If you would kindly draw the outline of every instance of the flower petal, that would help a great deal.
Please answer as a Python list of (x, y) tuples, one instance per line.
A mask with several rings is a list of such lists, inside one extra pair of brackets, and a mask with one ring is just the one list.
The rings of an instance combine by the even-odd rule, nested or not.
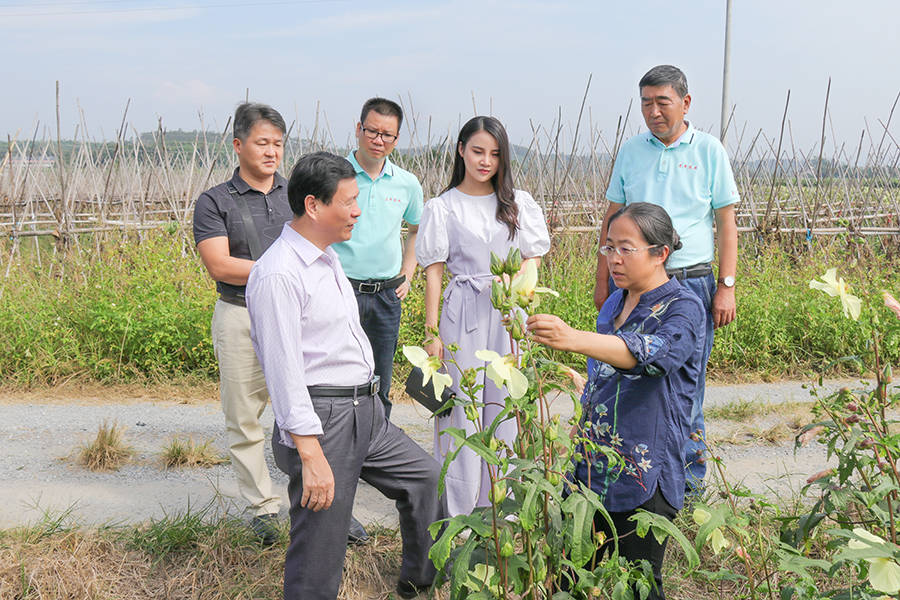
[(710, 541), (714, 554), (718, 554), (722, 550), (729, 547), (730, 543), (724, 536), (720, 528), (716, 527), (710, 534)]
[(475, 356), (479, 359), (483, 361), (489, 362), (493, 362), (498, 360), (502, 358), (497, 352), (489, 350), (479, 350), (475, 352)]
[(891, 310), (900, 319), (900, 302), (894, 298), (891, 294), (886, 291), (883, 291), (883, 295), (885, 306)]
[(861, 300), (857, 297), (853, 295), (845, 293), (846, 294), (842, 294), (841, 299), (844, 315), (849, 317), (854, 320), (858, 320), (861, 312)]
[(848, 543), (848, 547), (852, 549), (865, 549), (869, 547), (873, 544), (880, 544), (885, 543), (885, 540), (863, 528), (857, 527), (851, 531), (854, 535), (861, 539), (855, 539), (851, 538)]
[(694, 509), (692, 516), (697, 525), (702, 525), (706, 523), (711, 518), (711, 514), (706, 510), (698, 507)]
[(450, 386), (452, 383), (452, 379), (450, 375), (444, 373), (436, 372), (433, 375), (433, 382), (436, 400), (441, 401), (444, 388)]
[(495, 366), (498, 363), (492, 362), (487, 365), (486, 370), (486, 374), (489, 379), (491, 379), (498, 388), (502, 388), (504, 384), (505, 379), (497, 370)]
[(520, 371), (516, 368), (512, 367), (510, 369), (510, 376), (508, 380), (508, 390), (511, 398), (516, 399), (520, 398), (527, 392), (529, 385), (527, 377)]
[(536, 261), (528, 259), (520, 270), (513, 279), (511, 285), (511, 292), (526, 296), (532, 295), (535, 289), (538, 277)]
[(402, 350), (404, 355), (410, 363), (417, 367), (422, 368), (429, 357), (428, 353), (421, 347), (417, 346), (404, 345)]
[(900, 566), (894, 560), (882, 557), (869, 559), (869, 572), (868, 579), (873, 588), (878, 591), (889, 594), (896, 594), (900, 589)]
[(560, 296), (558, 292), (552, 289), (544, 287), (535, 287), (535, 293), (549, 294), (555, 297), (559, 297)]

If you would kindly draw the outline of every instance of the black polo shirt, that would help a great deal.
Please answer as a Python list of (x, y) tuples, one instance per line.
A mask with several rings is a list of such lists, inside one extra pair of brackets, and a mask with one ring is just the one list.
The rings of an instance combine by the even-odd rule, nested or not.
[[(200, 195), (196, 203), (194, 211), (193, 231), (195, 243), (211, 238), (224, 236), (228, 238), (230, 255), (237, 258), (252, 259), (244, 228), (241, 212), (228, 189), (227, 183), (223, 183), (209, 189)], [(238, 193), (248, 204), (263, 252), (281, 235), (284, 223), (291, 220), (293, 215), (289, 205), (287, 193), (287, 180), (276, 172), (272, 189), (266, 194), (252, 188), (238, 175), (236, 168), (230, 182)], [(243, 297), (245, 286), (238, 286), (216, 281), (218, 292), (222, 295)]]

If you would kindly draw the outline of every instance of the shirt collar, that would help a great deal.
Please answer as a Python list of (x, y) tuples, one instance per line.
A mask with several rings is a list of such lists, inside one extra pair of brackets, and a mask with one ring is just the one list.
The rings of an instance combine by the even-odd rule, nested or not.
[(683, 288), (681, 283), (676, 277), (672, 276), (667, 282), (658, 287), (648, 291), (641, 295), (639, 303), (652, 305), (665, 297), (674, 293)]
[(282, 236), (291, 248), (307, 266), (322, 258), (330, 265), (334, 264), (334, 261), (338, 260), (336, 252), (329, 246), (323, 251), (294, 229), (289, 222), (283, 225)]
[[(673, 148), (685, 143), (690, 144), (693, 142), (696, 132), (691, 122), (686, 120), (685, 123), (688, 126), (684, 133), (675, 140), (668, 148)], [(644, 137), (648, 142), (653, 143), (661, 147), (666, 147), (659, 139), (654, 136), (652, 132), (648, 130), (645, 132)]]
[[(347, 158), (352, 165), (357, 174), (365, 174), (368, 178), (368, 174), (361, 166), (355, 156), (355, 150), (350, 152)], [(393, 165), (388, 157), (385, 157), (383, 168), (379, 176), (393, 176)]]
[[(239, 167), (236, 167), (230, 180), (230, 181), (240, 195), (246, 194), (249, 191), (257, 191), (244, 181), (239, 175)], [(274, 175), (272, 190), (287, 186), (287, 180), (277, 172)]]

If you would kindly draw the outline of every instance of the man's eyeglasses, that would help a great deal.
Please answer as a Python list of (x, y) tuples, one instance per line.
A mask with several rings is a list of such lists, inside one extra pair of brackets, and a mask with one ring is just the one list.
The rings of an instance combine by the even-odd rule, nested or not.
[(361, 127), (364, 134), (369, 140), (374, 140), (380, 137), (385, 144), (390, 144), (394, 142), (398, 137), (398, 135), (379, 131), (366, 128), (367, 127)]
[(660, 244), (654, 245), (642, 248), (624, 247), (618, 247), (607, 245), (601, 246), (599, 249), (600, 254), (604, 256), (610, 256), (614, 252), (624, 258), (632, 256), (639, 252), (655, 248), (660, 247)]

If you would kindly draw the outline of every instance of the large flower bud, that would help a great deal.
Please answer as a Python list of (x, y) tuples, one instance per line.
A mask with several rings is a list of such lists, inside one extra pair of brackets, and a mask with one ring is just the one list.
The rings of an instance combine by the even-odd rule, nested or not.
[(521, 254), (518, 248), (511, 248), (506, 261), (506, 272), (512, 276), (519, 272), (522, 264), (522, 259)]
[(490, 273), (496, 276), (500, 276), (504, 271), (505, 266), (504, 263), (495, 253), (491, 252), (490, 259)]

